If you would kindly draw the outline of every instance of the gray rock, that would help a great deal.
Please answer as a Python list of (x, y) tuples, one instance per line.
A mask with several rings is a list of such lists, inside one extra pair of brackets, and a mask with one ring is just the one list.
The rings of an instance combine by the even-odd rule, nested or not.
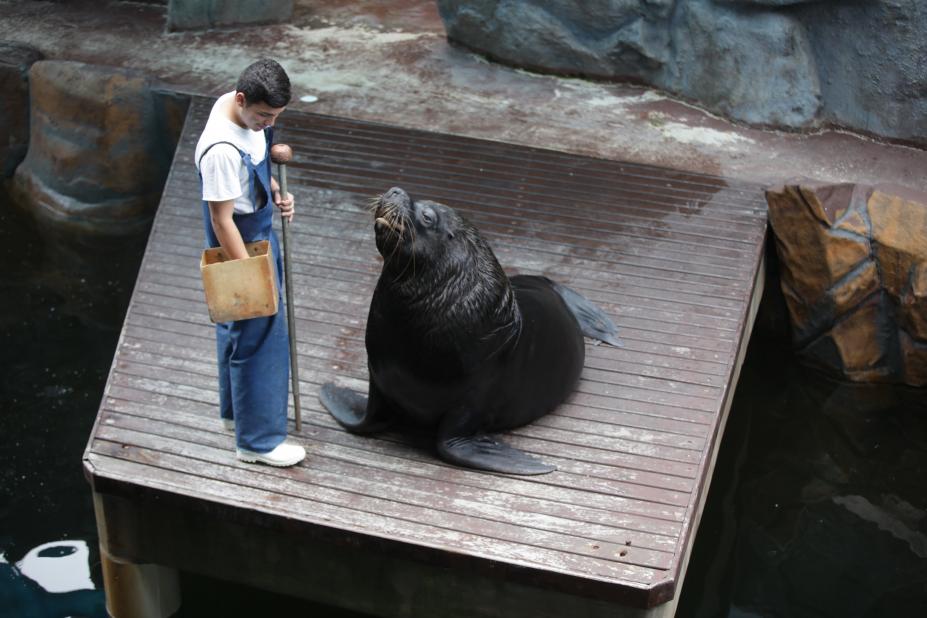
[(820, 88), (811, 48), (801, 24), (791, 17), (775, 12), (733, 12), (721, 6), (704, 2), (685, 2), (678, 15), (672, 34), (675, 53), (672, 73), (655, 85), (695, 100), (734, 119), (756, 124), (796, 127), (809, 125), (814, 121), (820, 106)]
[(556, 4), (537, 0), (437, 0), (449, 40), (506, 63), (527, 68), (564, 74), (643, 82), (700, 103), (711, 110), (747, 123), (804, 129), (832, 123), (893, 138), (927, 142), (927, 4), (898, 0), (862, 2), (839, 0), (591, 0)]
[(284, 22), (290, 19), (293, 9), (293, 0), (168, 0), (167, 30), (179, 30), (202, 29), (240, 25), (252, 25)]
[(834, 2), (808, 8), (797, 13), (807, 28), (819, 69), (823, 102), (821, 120), (893, 138), (927, 141), (927, 14), (927, 3), (899, 0), (883, 0), (879, 2), (856, 3)]

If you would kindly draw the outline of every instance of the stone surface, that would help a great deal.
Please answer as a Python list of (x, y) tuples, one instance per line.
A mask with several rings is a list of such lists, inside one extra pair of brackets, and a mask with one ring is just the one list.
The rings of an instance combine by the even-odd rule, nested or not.
[(911, 279), (911, 288), (904, 294), (901, 313), (909, 332), (920, 340), (927, 341), (927, 263), (921, 263), (914, 269)]
[(834, 310), (837, 315), (842, 315), (847, 313), (862, 302), (866, 298), (878, 291), (880, 286), (878, 269), (874, 261), (867, 260), (863, 265), (860, 271), (853, 276), (845, 279), (842, 283), (838, 283), (829, 291), (834, 304)]
[(0, 178), (11, 178), (16, 167), (25, 157), (29, 139), (29, 108), (28, 71), (33, 63), (43, 58), (43, 54), (31, 46), (0, 42)]
[(218, 97), (229, 90), (243, 67), (263, 55), (273, 54), (289, 72), (295, 97), (289, 108), (570, 152), (577, 154), (731, 177), (769, 185), (803, 175), (831, 182), (877, 183), (888, 182), (923, 187), (927, 151), (860, 137), (849, 132), (824, 129), (811, 133), (771, 131), (732, 122), (654, 90), (627, 83), (601, 82), (519, 71), (449, 45), (435, 0), (384, 0), (357, 2), (342, 0), (295, 0), (293, 19), (285, 24), (246, 28), (236, 33), (225, 30), (166, 32), (167, 3), (32, 0), (28, 2), (5, 2), (0, 13), (0, 39), (35, 46), (50, 58), (137, 68), (186, 92)]
[(243, 25), (254, 25), (285, 22), (291, 18), (293, 11), (293, 0), (168, 0), (167, 26), (169, 30), (179, 30), (202, 29)]
[(808, 359), (854, 381), (892, 381), (927, 387), (927, 195), (900, 187), (822, 184), (809, 181), (800, 181), (767, 190), (769, 213), (781, 269), (781, 285), (792, 323), (794, 343)]
[[(767, 197), (770, 207), (770, 217), (774, 230), (788, 230), (788, 234), (777, 234), (777, 251), (783, 264), (781, 281), (796, 337), (800, 341), (805, 341), (819, 332), (821, 318), (833, 312), (834, 296), (839, 300), (854, 293), (837, 291), (834, 295), (829, 294), (832, 287), (852, 270), (869, 258), (871, 251), (868, 237), (852, 233), (833, 235), (830, 230), (855, 214), (847, 208), (854, 200), (854, 185), (820, 185), (808, 183), (789, 185), (768, 192)], [(802, 265), (798, 269), (790, 265)], [(857, 194), (857, 201), (863, 197)]]
[(63, 61), (41, 61), (34, 63), (29, 73), (32, 122), (27, 156), (14, 174), (12, 186), (15, 202), (44, 218), (87, 231), (107, 233), (134, 233), (146, 226), (157, 205), (179, 135), (186, 107), (185, 98), (159, 91), (156, 84), (142, 73), (124, 69)]
[(927, 344), (919, 343), (902, 331), (900, 339), (902, 363), (905, 369), (904, 383), (915, 385), (927, 385)]
[(917, 264), (927, 262), (927, 209), (922, 205), (898, 196), (876, 191), (869, 200), (868, 206), (869, 216), (872, 223), (872, 235), (883, 280), (883, 284), (894, 297), (901, 297), (909, 286), (913, 267)]
[(840, 366), (847, 377), (855, 381), (870, 381), (888, 376), (888, 347), (884, 342), (887, 331), (885, 308), (877, 296), (847, 315), (844, 319), (838, 321), (826, 336), (832, 339), (838, 353)]
[(927, 6), (923, 3), (888, 0), (877, 2), (846, 2), (842, 0), (598, 0), (579, 3), (551, 3), (538, 0), (437, 0), (449, 39), (502, 62), (533, 69), (611, 79), (641, 81), (690, 99), (737, 120), (755, 124), (800, 128), (834, 124), (896, 138), (927, 142), (927, 46), (922, 45), (927, 31)]
[(693, 99), (713, 110), (735, 119), (762, 125), (801, 127), (812, 124), (820, 109), (820, 85), (811, 46), (802, 24), (789, 15), (771, 11), (739, 11), (711, 2), (690, 2), (680, 3), (674, 17), (667, 25), (674, 54), (655, 85)]

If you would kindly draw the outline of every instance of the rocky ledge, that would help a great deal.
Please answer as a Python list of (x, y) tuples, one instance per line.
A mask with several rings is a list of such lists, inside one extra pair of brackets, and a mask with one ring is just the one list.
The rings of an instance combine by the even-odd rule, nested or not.
[(794, 342), (806, 358), (853, 381), (887, 381), (927, 387), (927, 195), (899, 187), (844, 184), (832, 185), (798, 180), (767, 191), (770, 220), (781, 265), (781, 285), (791, 319)]

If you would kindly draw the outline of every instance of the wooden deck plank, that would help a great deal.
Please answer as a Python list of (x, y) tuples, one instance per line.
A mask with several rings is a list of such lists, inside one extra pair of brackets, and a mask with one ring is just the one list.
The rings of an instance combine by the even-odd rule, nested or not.
[[(295, 134), (327, 135), (338, 138), (347, 133), (357, 142), (372, 141), (384, 143), (394, 151), (405, 149), (404, 155), (419, 152), (421, 145), (429, 145), (436, 156), (454, 156), (455, 160), (470, 161), (478, 156), (481, 161), (493, 156), (501, 160), (508, 160), (516, 167), (554, 165), (556, 170), (567, 170), (579, 175), (604, 174), (608, 176), (617, 172), (624, 178), (652, 181), (655, 186), (678, 186), (690, 191), (702, 187), (716, 190), (722, 188), (740, 191), (739, 198), (743, 200), (763, 201), (755, 194), (756, 185), (727, 178), (693, 172), (655, 167), (651, 165), (579, 157), (553, 150), (510, 145), (502, 143), (453, 135), (410, 130), (399, 127), (327, 116), (322, 123), (300, 123), (290, 129)], [(191, 115), (194, 119), (205, 122), (209, 110), (193, 109)], [(582, 178), (584, 187), (589, 178)], [(607, 189), (609, 184), (599, 188)]]
[[(504, 188), (494, 187), (482, 195), (464, 189), (476, 178), (460, 183), (460, 191), (450, 191), (446, 179), (439, 186), (423, 185), (423, 189), (431, 189), (442, 194), (442, 199), (453, 200), (458, 207), (472, 214), (478, 213), (492, 222), (520, 216), (528, 209), (533, 218), (526, 223), (551, 225), (575, 238), (602, 238), (604, 232), (619, 232), (624, 229), (652, 232), (657, 225), (664, 231), (677, 231), (681, 240), (689, 236), (710, 242), (720, 248), (727, 249), (720, 240), (727, 240), (748, 247), (751, 239), (755, 239), (756, 231), (747, 224), (731, 221), (724, 211), (707, 205), (700, 208), (694, 208), (669, 201), (665, 203), (653, 201), (645, 208), (636, 208), (624, 201), (619, 209), (612, 203), (564, 203), (565, 197), (558, 195), (536, 194), (508, 191)], [(293, 180), (307, 184), (320, 182), (319, 186), (327, 189), (325, 180), (343, 182), (360, 194), (375, 195), (382, 185), (381, 176), (387, 181), (396, 177), (387, 172), (371, 175), (365, 174), (364, 183), (340, 167), (338, 173), (314, 169), (311, 177), (294, 169)], [(594, 209), (605, 217), (616, 218), (596, 221), (607, 226), (603, 229), (588, 229), (590, 209)], [(195, 178), (193, 182), (179, 183), (170, 190), (181, 192), (196, 187)], [(718, 227), (735, 237), (718, 239)], [(435, 182), (442, 181), (443, 175), (435, 178)], [(672, 223), (674, 230), (669, 229), (668, 223)]]
[[(682, 297), (701, 303), (722, 299), (726, 306), (735, 307), (746, 291), (742, 283), (734, 284), (722, 279), (698, 273), (679, 272), (673, 276), (665, 276), (665, 266), (654, 268), (617, 263), (612, 267), (605, 268), (601, 263), (582, 257), (571, 257), (567, 263), (539, 265), (540, 256), (553, 255), (550, 251), (539, 250), (533, 257), (523, 253), (529, 246), (511, 255), (512, 264), (507, 264), (507, 271), (514, 272), (550, 273), (576, 280), (576, 287), (591, 291), (596, 290), (601, 296), (608, 292), (621, 292), (629, 287), (637, 290), (635, 297), (661, 299)], [(335, 242), (321, 236), (326, 231), (334, 239), (339, 233), (328, 229), (322, 230), (317, 217), (308, 215), (300, 219), (300, 223), (312, 228), (318, 245), (294, 255), (293, 268), (307, 268), (337, 261), (341, 270), (351, 270), (361, 275), (374, 276), (370, 263), (357, 259), (358, 252), (369, 252), (369, 240), (366, 217), (344, 230), (338, 248), (345, 254), (342, 260), (339, 255), (332, 255)], [(195, 235), (190, 233), (189, 244), (167, 247), (167, 255), (184, 254), (196, 247)], [(602, 283), (601, 277), (609, 277), (608, 283)], [(321, 264), (310, 261), (317, 256)], [(666, 290), (666, 285), (673, 285), (673, 290)], [(303, 237), (294, 233), (294, 238), (299, 239)]]
[[(574, 505), (544, 503), (551, 510), (558, 510), (559, 514), (538, 508), (534, 502), (509, 493), (454, 484), (453, 491), (443, 491), (438, 485), (448, 483), (447, 478), (436, 480), (383, 468), (369, 460), (355, 461), (356, 450), (349, 451), (350, 459), (333, 456), (335, 449), (314, 452), (316, 464), (302, 479), (307, 486), (299, 494), (310, 498), (317, 497), (315, 489), (329, 491), (328, 500), (344, 506), (353, 506), (370, 513), (383, 513), (382, 501), (392, 501), (405, 511), (403, 515), (439, 527), (449, 527), (481, 536), (519, 541), (516, 525), (538, 531), (532, 544), (598, 558), (608, 552), (591, 549), (597, 540), (612, 544), (616, 550), (628, 547), (627, 540), (638, 550), (637, 555), (624, 556), (623, 563), (666, 568), (675, 548), (675, 539), (669, 535), (656, 535), (633, 531), (615, 525), (613, 518), (601, 523), (588, 522), (578, 516)], [(101, 429), (100, 438), (121, 445), (131, 445), (147, 450), (186, 456), (220, 465), (228, 462), (227, 451), (232, 436), (186, 429), (169, 420), (162, 422), (110, 412), (104, 417), (107, 424)], [(258, 470), (262, 476), (295, 478), (289, 471)], [(419, 511), (433, 509), (445, 513), (445, 519), (438, 521)], [(236, 464), (247, 472), (255, 468)], [(474, 521), (466, 521), (466, 516), (475, 514)], [(358, 499), (368, 499), (362, 506)]]
[[(632, 323), (619, 320), (618, 324), (622, 338), (630, 348), (635, 341), (643, 345), (650, 344), (649, 353), (656, 353), (672, 358), (688, 359), (692, 361), (688, 366), (690, 370), (710, 374), (715, 373), (714, 365), (723, 361), (726, 343), (720, 341), (691, 336), (681, 337), (665, 332), (660, 325), (649, 328), (632, 328)], [(303, 327), (312, 330), (314, 337), (325, 337), (325, 324), (338, 330), (332, 334), (345, 343), (352, 338), (360, 338), (357, 328), (362, 327), (363, 319), (359, 311), (352, 310), (353, 305), (346, 305), (329, 296), (311, 295), (308, 299), (295, 295), (299, 302), (303, 302), (306, 310), (298, 308), (294, 315)], [(170, 288), (174, 300), (189, 300), (193, 302), (202, 302), (191, 299), (177, 298), (179, 288), (168, 283), (160, 284), (155, 281), (157, 275), (153, 272), (151, 281), (145, 283), (143, 293), (158, 293)], [(177, 321), (177, 326), (191, 332), (197, 332), (196, 327), (203, 324), (200, 320)], [(331, 317), (323, 323), (312, 319), (322, 313)], [(603, 353), (594, 349), (589, 353), (594, 357), (598, 357)], [(190, 287), (187, 291), (191, 297), (198, 292)]]
[[(611, 272), (615, 269), (643, 269), (645, 275), (672, 280), (687, 278), (697, 281), (708, 279), (719, 285), (745, 286), (742, 276), (748, 271), (742, 261), (745, 252), (731, 249), (722, 254), (718, 248), (696, 236), (682, 236), (674, 232), (661, 232), (658, 240), (651, 236), (645, 238), (648, 247), (632, 247), (638, 237), (620, 230), (608, 230), (609, 223), (589, 222), (598, 229), (585, 236), (535, 222), (517, 227), (512, 225), (511, 220), (495, 220), (474, 210), (459, 209), (477, 225), (499, 254), (513, 253), (517, 255), (529, 249), (542, 255), (576, 262), (595, 271)], [(357, 196), (345, 204), (319, 192), (311, 192), (301, 196), (310, 206), (298, 216), (313, 221), (311, 236), (319, 242), (340, 246), (345, 243), (356, 244), (364, 242), (369, 224), (363, 197)], [(195, 220), (194, 214), (185, 212), (181, 195), (168, 195), (165, 204), (174, 215)], [(303, 238), (301, 228), (294, 226), (294, 234)], [(519, 242), (512, 242), (512, 235), (517, 229)], [(187, 225), (189, 232), (196, 232), (196, 227)], [(623, 252), (618, 247), (630, 248)]]
[[(653, 392), (651, 401), (711, 412), (711, 403), (717, 399), (718, 387), (692, 384), (620, 370), (616, 367), (609, 367), (608, 371), (591, 370), (583, 379), (584, 388), (578, 390), (592, 395), (619, 396), (611, 387), (628, 387), (628, 393)], [(143, 326), (195, 336), (202, 333), (201, 325), (176, 319), (179, 309), (165, 309), (140, 303), (134, 319), (143, 320)], [(300, 319), (298, 323), (304, 333), (312, 334), (313, 345), (335, 349), (346, 344), (363, 346), (362, 338), (340, 334), (327, 334)], [(361, 369), (352, 376), (365, 379), (367, 374)]]
[[(587, 562), (584, 567), (591, 572), (604, 568), (619, 578), (630, 577), (642, 582), (653, 580), (652, 569), (661, 570), (670, 566), (674, 547), (661, 551), (627, 543), (631, 535), (589, 524), (570, 524), (564, 519), (520, 512), (516, 523), (500, 522), (498, 515), (507, 511), (480, 501), (469, 501), (461, 498), (445, 499), (432, 487), (415, 488), (409, 479), (365, 468), (359, 477), (355, 465), (319, 465), (309, 469), (303, 466), (293, 474), (289, 472), (259, 471), (240, 465), (226, 466), (233, 471), (224, 478), (238, 489), (262, 489), (317, 503), (313, 510), (325, 505), (326, 520), (335, 511), (345, 526), (374, 528), (384, 534), (397, 530), (417, 538), (437, 538), (446, 533), (453, 533), (460, 548), (483, 553), (485, 545), (499, 545), (497, 556), (516, 550), (525, 562), (561, 559), (566, 564)], [(163, 467), (155, 461), (169, 461), (169, 469), (201, 474), (203, 463), (221, 467), (227, 463), (228, 440), (217, 439), (211, 444), (107, 426), (100, 429), (100, 453), (130, 461)], [(607, 564), (596, 564), (603, 556), (614, 558)], [(569, 532), (550, 532), (550, 528), (567, 528)], [(466, 515), (459, 515), (453, 509), (462, 510)], [(594, 530), (599, 536), (587, 537)], [(178, 464), (180, 458), (190, 463)]]
[[(704, 383), (708, 385), (720, 385), (723, 381), (723, 364), (717, 361), (716, 356), (700, 359), (698, 354), (678, 352), (664, 356), (652, 346), (646, 346), (646, 342), (630, 338), (623, 332), (624, 346), (622, 358), (618, 359), (609, 358), (595, 348), (587, 350), (587, 367), (602, 368), (606, 366), (615, 368), (624, 362), (636, 364), (641, 372), (654, 371), (662, 369), (683, 371), (692, 376), (693, 383)], [(328, 333), (341, 335), (346, 340), (362, 340), (363, 316), (349, 315), (332, 312), (329, 307), (313, 307), (304, 305), (297, 308), (296, 319), (309, 323), (318, 336)], [(199, 298), (193, 299), (194, 295), (201, 295), (201, 291), (191, 289), (178, 292), (177, 288), (140, 283), (136, 292), (142, 303), (152, 307), (179, 308), (187, 307), (194, 302), (199, 308), (190, 314), (189, 322), (205, 323), (205, 312)]]
[[(626, 414), (636, 418), (642, 423), (654, 423), (664, 430), (689, 435), (706, 435), (712, 420), (712, 415), (684, 409), (660, 407), (644, 399), (633, 399), (626, 396), (607, 399), (599, 398), (599, 405), (587, 398), (574, 398), (564, 403), (558, 410), (558, 414), (603, 420), (611, 418), (620, 423), (620, 414)], [(325, 381), (322, 376), (331, 376), (331, 371), (338, 371), (339, 375), (359, 381), (364, 379), (363, 369), (341, 370), (342, 359), (333, 359), (331, 355), (339, 353), (340, 349), (323, 350), (313, 345), (308, 354), (309, 344), (300, 343), (298, 347), (301, 361), (301, 392), (305, 395), (314, 395), (306, 390)], [(174, 332), (141, 327), (132, 324), (126, 324), (126, 334), (138, 340), (140, 346), (174, 345), (181, 348), (185, 346), (189, 353), (205, 358), (214, 352), (213, 342), (204, 337), (196, 339), (186, 336), (179, 336)], [(327, 365), (328, 369), (314, 369), (310, 368), (326, 360), (335, 364)], [(581, 393), (585, 381), (581, 381), (579, 387)]]
[[(588, 409), (567, 403), (561, 414), (540, 419), (535, 423), (540, 426), (572, 430), (595, 435), (610, 435), (683, 448), (701, 450), (704, 446), (704, 437), (707, 433), (707, 426), (688, 422), (673, 422), (668, 419), (655, 419), (617, 411), (608, 411), (608, 416), (584, 413)], [(215, 367), (204, 348), (198, 359), (190, 356), (191, 348), (176, 347), (172, 355), (165, 354), (156, 346), (127, 341), (123, 359), (127, 366), (137, 365), (154, 369), (167, 369), (170, 373), (158, 374), (163, 378), (186, 374), (201, 379), (214, 380), (216, 376)], [(330, 376), (326, 373), (313, 370), (301, 374), (301, 381), (313, 384), (319, 384)], [(351, 376), (361, 381), (362, 376)], [(140, 349), (129, 347), (137, 345)]]
[[(622, 466), (693, 477), (697, 460), (690, 450), (655, 446), (651, 443), (615, 438), (607, 439), (607, 448), (603, 448), (599, 441), (579, 434), (574, 435), (550, 429), (539, 433), (530, 427), (510, 433), (513, 442), (534, 445), (525, 449), (532, 452), (536, 449), (555, 456), (563, 456), (564, 452), (578, 456), (585, 454), (590, 460), (605, 463), (620, 461)], [(206, 377), (190, 378), (181, 383), (176, 380), (183, 373), (158, 368), (158, 378), (149, 377), (154, 367), (118, 361), (119, 379), (156, 393), (168, 395), (180, 395), (186, 398), (218, 405), (218, 399), (211, 386), (212, 380)], [(318, 410), (326, 424), (335, 427), (318, 404), (313, 402), (303, 411)]]
[[(724, 339), (702, 335), (702, 329), (691, 329), (692, 332), (680, 332), (679, 325), (636, 318), (621, 319), (616, 316), (615, 322), (619, 329), (621, 337), (656, 344), (664, 344), (670, 349), (691, 349), (706, 352), (705, 360), (722, 360), (734, 345), (729, 336)], [(314, 309), (330, 311), (333, 316), (345, 316), (349, 318), (366, 318), (367, 308), (355, 298), (351, 298), (346, 291), (339, 292), (331, 287), (294, 290), (294, 300), (298, 303), (296, 317), (300, 317), (299, 307), (304, 306)], [(191, 277), (185, 280), (162, 275), (156, 268), (151, 268), (147, 283), (149, 287), (158, 286), (176, 288), (175, 294), (179, 294), (183, 286), (190, 296), (196, 295), (196, 280)], [(608, 303), (597, 302), (604, 310), (608, 310)]]
[[(322, 267), (293, 259), (292, 270), (294, 274), (304, 275), (316, 283), (311, 287), (301, 287), (293, 292), (305, 296), (309, 300), (322, 294), (344, 298), (345, 306), (365, 317), (366, 311), (357, 298), (359, 293), (366, 293), (375, 279), (364, 271), (354, 271), (343, 268), (338, 271), (327, 270)], [(615, 316), (616, 323), (631, 326), (635, 324), (648, 325), (650, 329), (659, 328), (667, 332), (691, 336), (692, 326), (680, 324), (672, 318), (679, 315), (678, 307), (682, 304), (680, 300), (677, 304), (677, 313), (654, 310), (654, 317), (643, 313), (644, 307), (637, 311), (633, 308), (622, 311)], [(170, 252), (152, 258), (151, 270), (163, 280), (171, 281), (188, 290), (196, 290), (197, 278), (189, 273), (189, 259), (185, 266), (182, 258)], [(707, 334), (706, 339), (720, 339), (733, 340), (736, 332), (725, 323), (708, 318), (701, 320), (697, 334)], [(600, 287), (598, 294), (592, 287), (582, 285), (582, 279), (577, 277), (575, 289), (601, 297), (597, 302), (623, 308), (619, 303), (620, 291), (604, 293)], [(562, 270), (552, 269), (543, 271), (547, 275), (568, 278)], [(522, 270), (526, 274), (540, 274), (536, 271)], [(714, 297), (706, 294), (707, 301)], [(615, 274), (614, 278), (619, 279), (621, 275)], [(155, 247), (164, 246), (156, 242)], [(170, 247), (165, 247), (165, 251), (170, 251)], [(686, 333), (686, 326), (690, 332)]]
[[(607, 423), (586, 420), (565, 414), (548, 417), (535, 425), (540, 430), (519, 432), (527, 436), (540, 435), (557, 442), (567, 442), (577, 445), (583, 444), (603, 448), (599, 443), (615, 448), (626, 442), (640, 444), (623, 449), (632, 452), (636, 449), (645, 450), (650, 447), (656, 447), (652, 454), (662, 453), (664, 457), (681, 461), (690, 461), (696, 456), (692, 453), (701, 453), (705, 445), (705, 439), (687, 434), (636, 428), (623, 424), (617, 424), (614, 418)], [(205, 363), (197, 363), (127, 350), (124, 358), (117, 361), (117, 369), (128, 375), (146, 376), (156, 372), (160, 380), (193, 388), (210, 389), (215, 379), (215, 373), (197, 372), (192, 368), (201, 368)], [(566, 433), (577, 435), (568, 440)], [(301, 382), (307, 382), (306, 377), (301, 375)]]
[[(397, 555), (452, 570), (463, 563), (515, 585), (542, 586), (576, 597), (648, 607), (670, 600), (686, 561), (751, 314), (765, 229), (765, 204), (756, 186), (715, 177), (307, 114), (290, 113), (278, 124), (278, 138), (292, 145), (297, 155), (287, 174), (300, 210), (291, 232), (303, 430), (298, 437), (310, 453), (305, 465), (282, 470), (240, 464), (232, 455), (235, 438), (218, 423), (214, 335), (205, 310), (197, 267), (202, 244), (202, 225), (192, 151), (211, 102), (195, 99), (163, 194), (85, 460), (94, 486), (137, 500), (170, 499), (187, 508), (201, 504), (210, 516), (284, 525), (359, 548), (389, 545)], [(575, 394), (553, 414), (507, 434), (508, 442), (559, 467), (555, 474), (518, 479), (456, 468), (437, 460), (427, 439), (388, 432), (376, 437), (357, 437), (342, 430), (316, 400), (321, 383), (336, 378), (365, 389), (364, 327), (370, 296), (381, 266), (373, 245), (368, 198), (394, 185), (457, 208), (478, 226), (509, 273), (544, 274), (580, 290), (613, 315), (626, 347), (588, 346), (586, 367)], [(159, 547), (154, 553), (183, 565), (180, 552)]]
[[(525, 250), (537, 251), (540, 256), (560, 257), (564, 263), (545, 261), (541, 267), (545, 269), (552, 266), (571, 267), (595, 274), (620, 274), (645, 278), (653, 282), (668, 281), (714, 286), (714, 292), (718, 289), (747, 289), (740, 275), (744, 274), (743, 253), (734, 253), (729, 265), (700, 264), (701, 256), (714, 250), (700, 243), (693, 243), (678, 253), (675, 263), (667, 259), (669, 253), (652, 256), (636, 254), (625, 259), (611, 248), (614, 237), (588, 249), (578, 246), (575, 238), (561, 238), (556, 235), (556, 229), (546, 231), (547, 237), (542, 241), (527, 239), (514, 245), (511, 240), (512, 227), (481, 225), (480, 217), (470, 216), (501, 254), (512, 254), (528, 263), (522, 267), (530, 268), (532, 256)], [(319, 194), (311, 191), (301, 197), (310, 205), (300, 215), (300, 222), (308, 220), (304, 227), (294, 226), (294, 236), (298, 238), (311, 238), (322, 245), (329, 254), (333, 249), (344, 248), (347, 255), (356, 255), (353, 249), (369, 247), (369, 220), (359, 198), (355, 197), (352, 206), (331, 206), (313, 198)], [(169, 196), (164, 202), (165, 212), (186, 220), (179, 227), (185, 228), (190, 247), (197, 246), (197, 231), (195, 214), (184, 211), (190, 207), (180, 205), (181, 197)], [(355, 259), (348, 263), (358, 262), (362, 269), (366, 264)], [(312, 230), (305, 235), (301, 229)]]
[[(622, 509), (635, 490), (631, 485), (689, 493), (693, 487), (692, 479), (625, 468), (602, 469), (603, 474), (598, 474), (589, 466), (580, 472), (584, 482), (598, 489), (592, 494), (570, 482), (557, 485), (540, 480), (502, 479), (493, 475), (455, 475), (455, 486), (475, 487), (520, 495), (528, 502), (562, 502), (572, 509), (581, 508), (608, 511), (614, 516), (623, 513)], [(406, 443), (387, 439), (371, 443), (329, 424), (324, 413), (310, 410), (306, 420), (312, 425), (313, 444), (326, 455), (344, 458), (349, 451), (351, 461), (365, 461), (374, 466), (448, 482), (450, 472), (444, 464), (427, 453), (409, 449)], [(173, 396), (159, 396), (149, 391), (114, 384), (112, 396), (107, 399), (104, 409), (126, 414), (165, 420), (207, 431), (220, 432), (220, 425), (204, 415), (213, 408), (200, 402)], [(679, 524), (637, 516), (618, 526), (674, 537), (679, 533)]]
[[(548, 237), (543, 240), (550, 245), (542, 251), (542, 255), (561, 255), (576, 260), (586, 260), (581, 265), (600, 270), (607, 266), (609, 273), (615, 268), (627, 269), (629, 274), (635, 273), (671, 280), (688, 279), (698, 283), (713, 282), (717, 285), (745, 286), (738, 276), (748, 272), (741, 261), (745, 253), (741, 251), (732, 252), (723, 264), (713, 249), (701, 243), (691, 243), (678, 252), (676, 263), (668, 259), (669, 251), (663, 252), (663, 246), (669, 242), (663, 239), (655, 243), (652, 238), (649, 246), (623, 255), (612, 249), (616, 234), (608, 239), (582, 246), (573, 238), (565, 237), (568, 242), (559, 242)], [(363, 197), (354, 195), (349, 203), (321, 192), (309, 190), (302, 197), (308, 205), (299, 217), (311, 219), (312, 225), (294, 226), (294, 235), (301, 238), (312, 238), (323, 245), (354, 247), (368, 241), (367, 230), (370, 226)], [(196, 213), (187, 212), (179, 196), (168, 195), (165, 199), (165, 211), (186, 221), (181, 223), (178, 233), (193, 241), (189, 246), (196, 246)], [(513, 244), (510, 234), (514, 227), (506, 227), (507, 234), (497, 234), (491, 224), (485, 226), (487, 238), (496, 238), (500, 252), (512, 251), (516, 248), (536, 247), (539, 243), (526, 237), (527, 245)], [(480, 217), (470, 217), (479, 226)], [(312, 248), (300, 246), (300, 250)]]

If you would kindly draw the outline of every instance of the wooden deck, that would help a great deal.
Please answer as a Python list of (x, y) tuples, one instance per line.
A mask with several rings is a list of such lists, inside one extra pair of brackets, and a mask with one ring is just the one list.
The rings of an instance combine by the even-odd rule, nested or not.
[[(84, 463), (94, 493), (105, 559), (123, 563), (149, 563), (200, 572), (371, 613), (393, 616), (564, 616), (672, 615), (760, 292), (767, 209), (760, 188), (713, 177), (289, 111), (278, 124), (277, 141), (291, 144), (296, 155), (287, 175), (299, 209), (292, 228), (303, 431), (294, 438), (307, 447), (308, 460), (291, 470), (241, 464), (233, 458), (234, 438), (218, 422), (214, 338), (197, 272), (203, 233), (192, 153), (212, 101), (194, 98), (153, 228)], [(460, 209), (482, 230), (508, 273), (544, 274), (579, 289), (613, 316), (626, 347), (587, 346), (587, 363), (577, 393), (554, 414), (505, 436), (508, 442), (559, 466), (553, 475), (519, 478), (455, 468), (438, 461), (427, 444), (410, 444), (397, 434), (358, 438), (343, 431), (320, 406), (316, 395), (322, 382), (345, 377), (366, 390), (364, 327), (369, 300), (380, 268), (367, 201), (393, 185)]]

